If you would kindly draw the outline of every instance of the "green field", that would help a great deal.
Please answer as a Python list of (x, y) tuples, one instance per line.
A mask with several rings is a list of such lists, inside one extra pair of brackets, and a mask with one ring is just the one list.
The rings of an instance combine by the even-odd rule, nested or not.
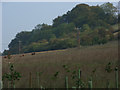
[[(112, 64), (113, 69), (117, 64), (118, 60), (118, 41), (111, 41), (106, 44), (102, 45), (88, 46), (83, 47), (82, 45), (80, 48), (73, 48), (61, 50), (40, 52), (36, 52), (35, 56), (30, 54), (32, 53), (24, 54), (24, 56), (18, 55), (12, 55), (12, 57), (13, 58), (9, 59), (3, 57), (3, 74), (9, 70), (8, 67), (8, 62), (13, 62), (15, 66), (16, 71), (20, 72), (22, 75), (22, 77), (19, 82), (18, 80), (16, 83), (16, 88), (29, 88), (29, 74), (31, 71), (32, 75), (32, 87), (38, 87), (37, 81), (36, 72), (43, 72), (40, 76), (40, 85), (44, 86), (42, 87), (51, 88), (55, 87), (57, 88), (61, 88), (65, 87), (65, 76), (68, 76), (68, 79), (69, 87), (75, 86), (75, 80), (71, 79), (71, 72), (74, 71), (74, 70), (78, 71), (79, 67), (81, 69), (82, 73), (81, 77), (84, 82), (85, 82), (86, 86), (87, 87), (88, 87), (87, 83), (93, 70), (96, 68), (96, 71), (94, 75), (93, 76), (93, 88), (102, 88), (106, 87), (106, 83), (108, 79), (110, 82), (110, 86), (111, 88), (115, 87), (115, 73), (113, 70), (110, 74), (105, 71), (105, 67), (110, 61)], [(70, 72), (66, 72), (63, 67), (63, 65), (67, 65), (69, 67), (70, 71)], [(57, 71), (59, 72), (58, 76), (55, 80), (54, 75)], [(8, 88), (8, 83), (9, 82), (5, 81), (4, 87)]]

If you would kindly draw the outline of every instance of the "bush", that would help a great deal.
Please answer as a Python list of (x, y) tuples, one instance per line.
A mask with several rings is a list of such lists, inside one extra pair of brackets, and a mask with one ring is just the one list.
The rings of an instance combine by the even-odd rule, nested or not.
[(49, 43), (49, 44), (52, 50), (53, 48), (53, 50), (56, 49), (63, 49), (75, 47), (77, 46), (77, 41), (74, 39), (54, 39), (56, 40), (51, 40)]

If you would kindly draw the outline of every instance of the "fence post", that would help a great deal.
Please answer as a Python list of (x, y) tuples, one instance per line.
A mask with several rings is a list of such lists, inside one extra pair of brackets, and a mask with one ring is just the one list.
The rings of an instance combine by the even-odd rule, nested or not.
[(81, 74), (81, 70), (79, 68), (78, 73), (78, 88), (80, 88), (80, 84)]
[(90, 90), (92, 90), (92, 77), (88, 82), (88, 83)]
[(13, 88), (15, 88), (15, 84), (14, 83)]
[(116, 67), (115, 70), (115, 78), (116, 88), (118, 88), (118, 67)]
[(106, 82), (107, 88), (110, 88), (110, 83), (108, 78), (107, 80), (107, 84)]
[(37, 78), (38, 88), (40, 88), (40, 76), (38, 75), (40, 75), (38, 71), (37, 73)]
[(41, 90), (44, 88), (42, 87), (41, 85)]
[(13, 83), (13, 88), (16, 88), (15, 84), (15, 80)]
[(9, 89), (9, 80), (7, 83)]
[(32, 73), (30, 71), (29, 76), (29, 88), (32, 88)]
[(65, 88), (68, 90), (68, 77), (66, 75), (65, 80)]
[(0, 84), (0, 90), (2, 90), (3, 86), (3, 83), (1, 79)]

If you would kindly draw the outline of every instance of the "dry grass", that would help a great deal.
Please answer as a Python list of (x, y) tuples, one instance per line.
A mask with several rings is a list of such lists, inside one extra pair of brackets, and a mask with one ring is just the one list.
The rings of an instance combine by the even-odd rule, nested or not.
[[(36, 74), (36, 72), (43, 72), (43, 73), (40, 77), (40, 84), (44, 87), (64, 87), (64, 81), (65, 75), (68, 75), (69, 77), (69, 87), (70, 87), (74, 86), (74, 82), (70, 77), (71, 74), (65, 72), (65, 71), (62, 66), (63, 65), (65, 64), (69, 66), (71, 71), (76, 70), (79, 68), (82, 70), (82, 78), (87, 84), (87, 81), (91, 74), (92, 70), (96, 68), (97, 70), (94, 76), (93, 81), (93, 87), (99, 87), (103, 88), (106, 87), (106, 80), (109, 79), (111, 84), (111, 88), (115, 86), (114, 75), (114, 71), (110, 74), (106, 73), (104, 69), (105, 69), (105, 65), (109, 62), (113, 62), (113, 66), (115, 66), (118, 60), (118, 45), (117, 41), (113, 41), (104, 45), (98, 45), (86, 47), (76, 48), (62, 50), (54, 51), (42, 52), (38, 52), (34, 55), (30, 55), (32, 54), (30, 53), (24, 55), (26, 56), (20, 57), (20, 55), (13, 55), (11, 59), (9, 60), (4, 58), (3, 61), (3, 73), (8, 72), (8, 63), (6, 62), (14, 62), (15, 68), (18, 72), (22, 73), (22, 77), (20, 81), (16, 82), (16, 87), (21, 87), (28, 88), (29, 86), (29, 72), (32, 72), (33, 82), (33, 87), (37, 87)], [(52, 79), (56, 71), (60, 71), (60, 74), (59, 74), (57, 79), (55, 80)], [(7, 87), (7, 84), (5, 84), (5, 87)]]

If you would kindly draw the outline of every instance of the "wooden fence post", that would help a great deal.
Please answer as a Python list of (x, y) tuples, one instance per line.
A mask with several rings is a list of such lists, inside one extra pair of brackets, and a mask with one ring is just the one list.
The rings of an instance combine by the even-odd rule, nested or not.
[(68, 77), (66, 75), (65, 80), (65, 88), (68, 90)]
[(116, 67), (115, 70), (115, 80), (116, 88), (120, 87), (118, 85), (118, 67)]
[(41, 73), (37, 72), (37, 78), (38, 88), (40, 88), (40, 74)]
[(32, 88), (32, 73), (30, 71), (29, 76), (29, 88)]

